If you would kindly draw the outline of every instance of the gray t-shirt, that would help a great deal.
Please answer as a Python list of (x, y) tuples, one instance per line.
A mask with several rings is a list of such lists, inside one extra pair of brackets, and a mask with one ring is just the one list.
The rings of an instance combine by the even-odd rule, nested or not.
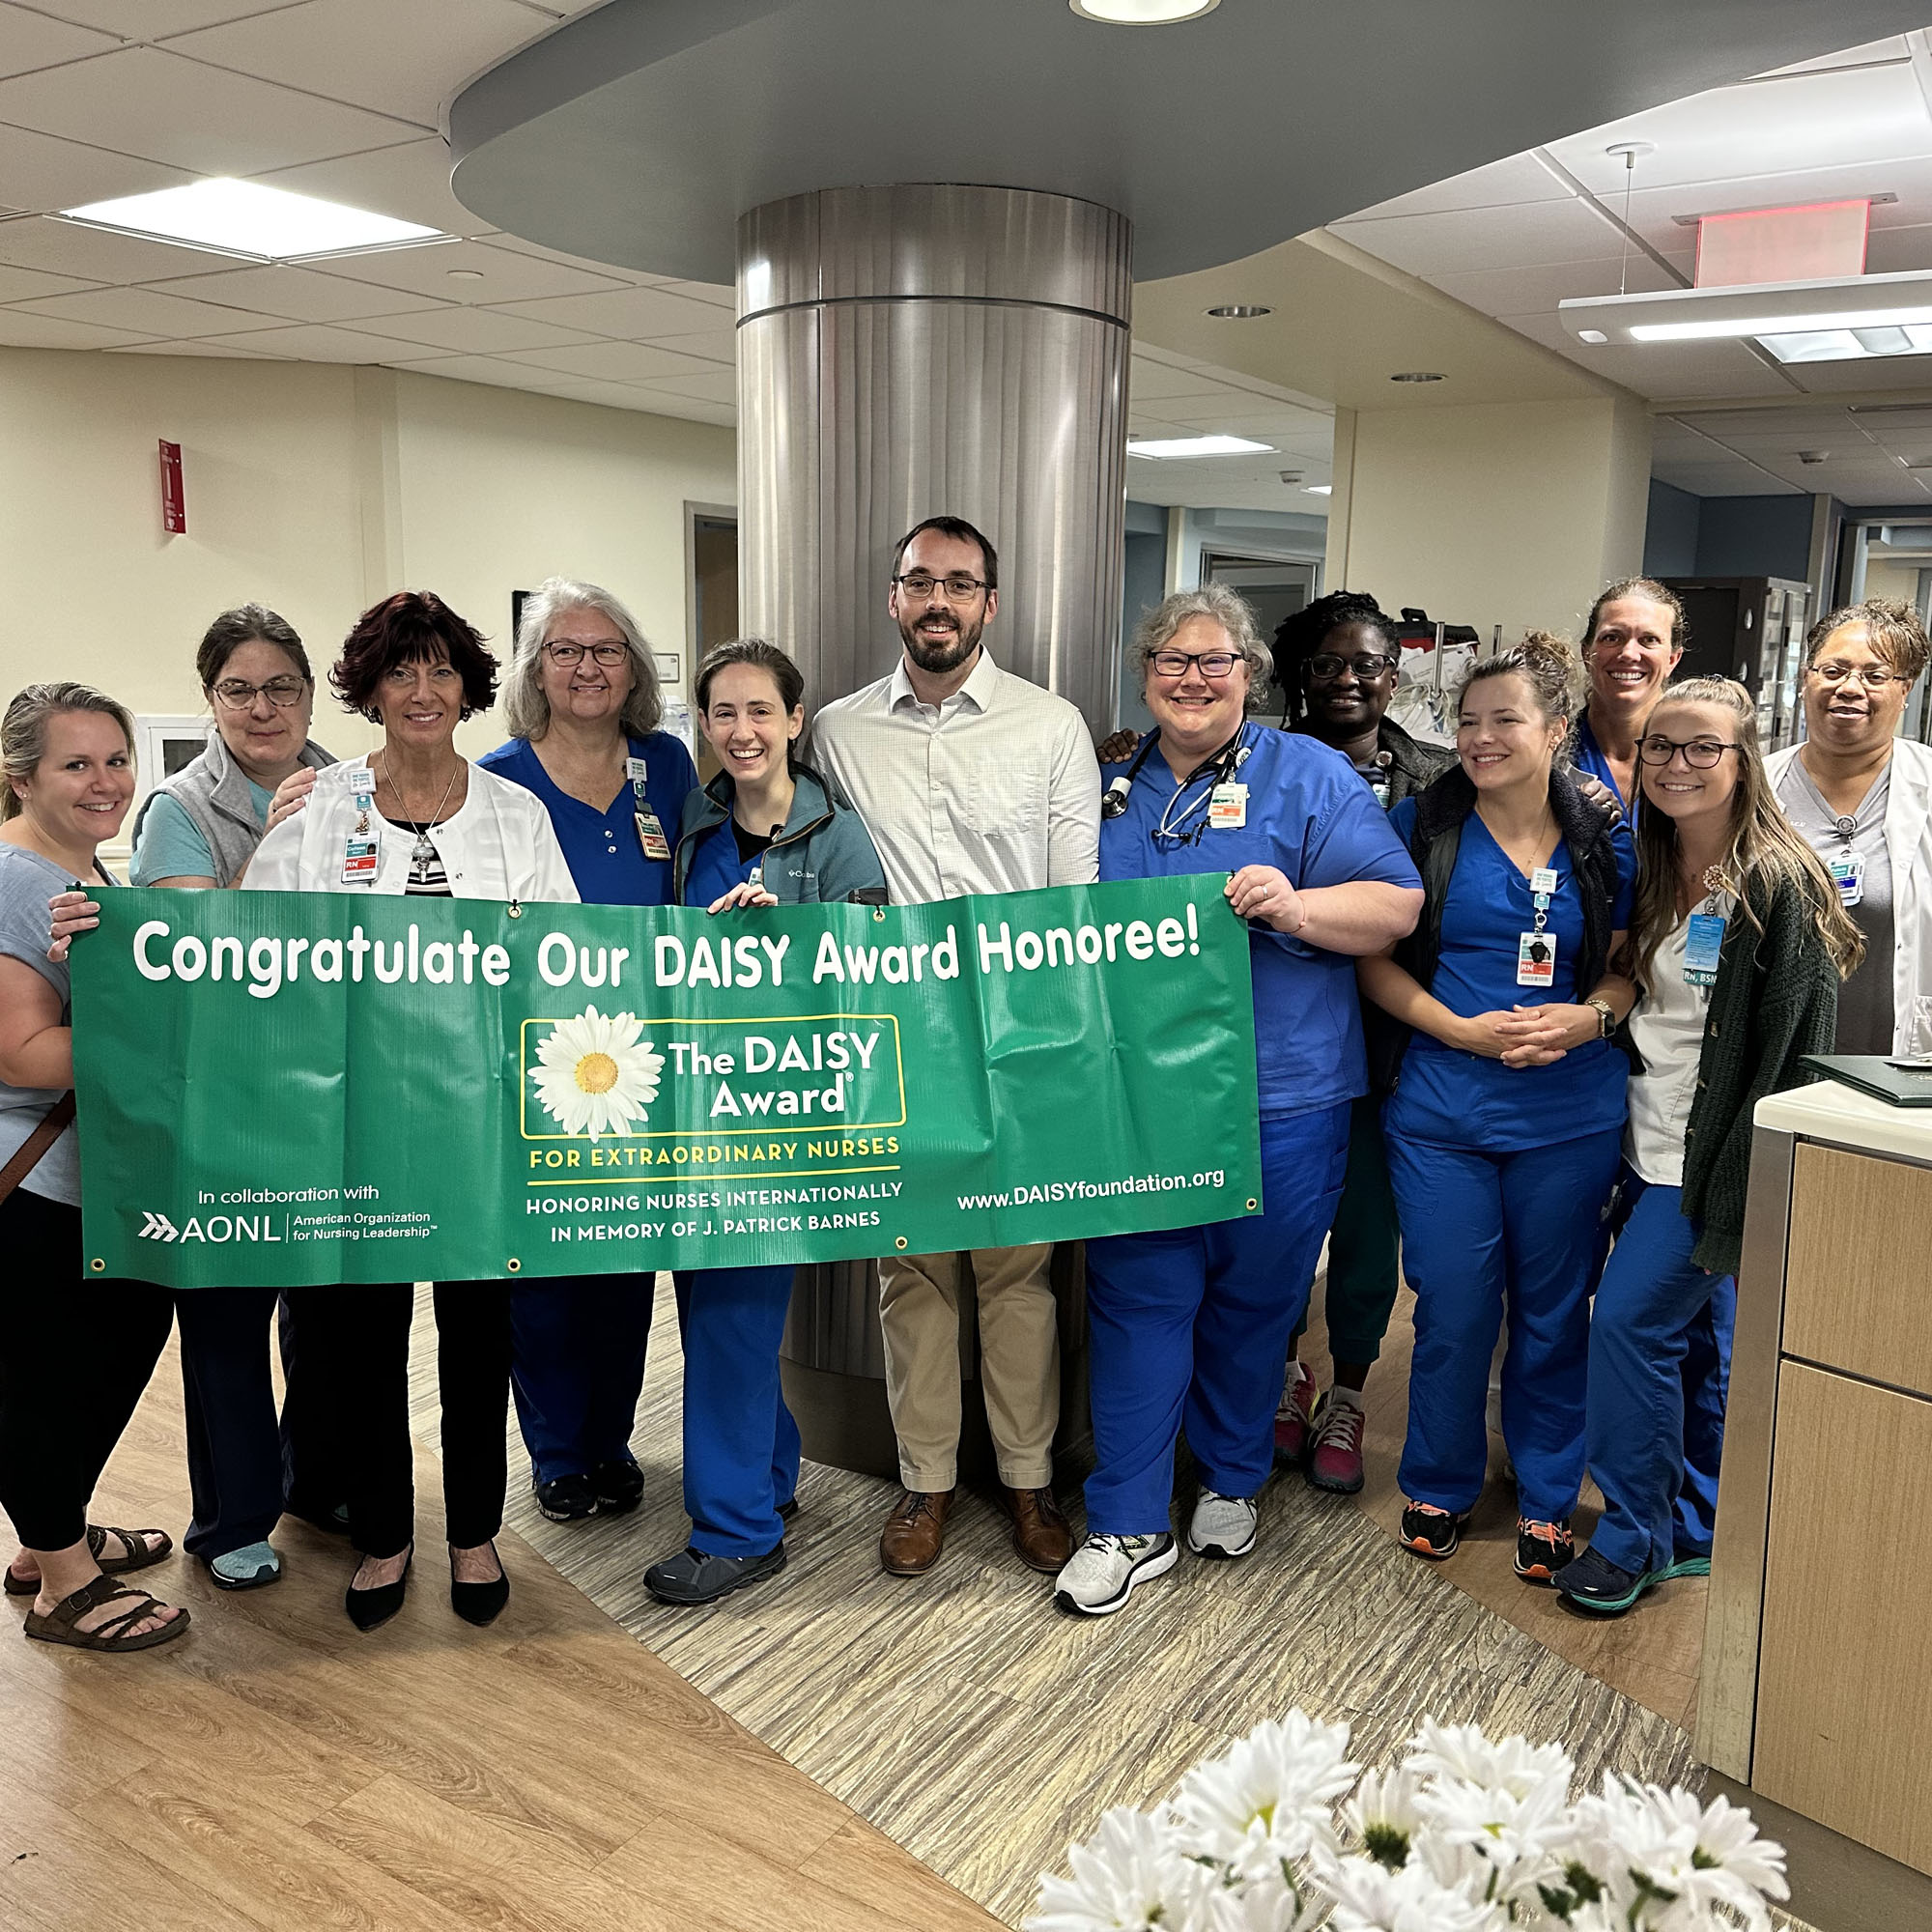
[[(69, 1018), (69, 966), (48, 960), (50, 897), (74, 884), (70, 874), (50, 861), (15, 845), (0, 841), (0, 954), (26, 963), (52, 986), (61, 1000), (63, 1022)], [(20, 1184), (41, 1197), (77, 1207), (80, 1202), (77, 1135), (71, 1122)], [(65, 1090), (21, 1089), (0, 1083), (0, 1165), (25, 1142)]]
[(1860, 902), (1846, 909), (1866, 939), (1866, 952), (1860, 967), (1840, 988), (1834, 1049), (1839, 1054), (1890, 1055), (1894, 1037), (1893, 983), (1894, 949), (1893, 892), (1884, 827), (1892, 761), (1889, 760), (1859, 808), (1849, 833), (1805, 771), (1802, 756), (1793, 758), (1777, 784), (1777, 798), (1795, 829), (1829, 867), (1849, 858), (1863, 861)]

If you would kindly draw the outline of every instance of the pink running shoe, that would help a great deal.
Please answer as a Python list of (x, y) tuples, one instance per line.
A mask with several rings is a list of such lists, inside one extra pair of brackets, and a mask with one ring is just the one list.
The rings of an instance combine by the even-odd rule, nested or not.
[(1312, 1448), (1306, 1470), (1308, 1484), (1321, 1490), (1349, 1495), (1360, 1492), (1364, 1482), (1362, 1444), (1365, 1416), (1357, 1404), (1335, 1399), (1332, 1391), (1322, 1396), (1312, 1417)]
[(1294, 1465), (1300, 1463), (1306, 1450), (1317, 1395), (1315, 1378), (1307, 1366), (1297, 1359), (1289, 1361), (1284, 1390), (1274, 1420), (1274, 1460), (1277, 1465)]

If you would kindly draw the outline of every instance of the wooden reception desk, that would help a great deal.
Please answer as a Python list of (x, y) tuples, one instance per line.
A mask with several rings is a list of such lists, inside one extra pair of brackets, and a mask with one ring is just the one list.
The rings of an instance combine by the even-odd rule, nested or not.
[(1765, 1099), (1757, 1111), (1696, 1740), (1701, 1759), (1771, 1800), (1918, 1870), (1932, 1874), (1932, 1109), (1898, 1109), (1833, 1082)]

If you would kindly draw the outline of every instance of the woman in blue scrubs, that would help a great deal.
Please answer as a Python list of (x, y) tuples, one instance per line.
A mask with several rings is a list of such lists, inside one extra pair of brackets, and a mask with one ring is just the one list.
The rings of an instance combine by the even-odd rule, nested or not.
[(1517, 1574), (1542, 1583), (1573, 1554), (1570, 1520), (1582, 1480), (1589, 1288), (1602, 1212), (1614, 1181), (1625, 1113), (1626, 1060), (1608, 1041), (1635, 1000), (1633, 983), (1608, 970), (1629, 923), (1635, 857), (1626, 830), (1585, 800), (1556, 759), (1575, 708), (1577, 659), (1562, 640), (1535, 635), (1475, 667), (1459, 692), (1458, 764), (1390, 814), (1421, 870), (1428, 900), (1413, 936), (1359, 970), (1364, 994), (1412, 1030), (1383, 1119), (1403, 1237), (1405, 1272), (1417, 1296), (1408, 1427), (1399, 1477), (1407, 1499), (1400, 1540), (1432, 1560), (1453, 1555), (1487, 1475), (1486, 1393), (1499, 1325), (1507, 1319), (1501, 1421), (1519, 1490)]
[(1230, 909), (1249, 924), (1253, 973), (1264, 1199), (1261, 1214), (1206, 1226), (1096, 1239), (1087, 1244), (1091, 1396), (1097, 1466), (1085, 1487), (1089, 1536), (1056, 1579), (1056, 1602), (1068, 1611), (1100, 1616), (1122, 1608), (1136, 1586), (1173, 1568), (1179, 1556), (1170, 1521), (1176, 1442), (1183, 1426), (1202, 1479), (1186, 1538), (1196, 1555), (1239, 1558), (1255, 1545), (1259, 1492), (1271, 1469), (1273, 1418), (1283, 1359), (1344, 1185), (1351, 1102), (1368, 1085), (1352, 961), (1410, 930), (1421, 899), (1418, 878), (1377, 800), (1343, 754), (1313, 739), (1246, 721), (1272, 670), (1244, 602), (1221, 584), (1172, 595), (1143, 621), (1137, 640), (1147, 704), (1157, 724), (1126, 764), (1109, 767), (1100, 838), (1101, 880), (1225, 872)]
[[(695, 684), (701, 726), (723, 769), (710, 784), (687, 798), (673, 867), (677, 901), (717, 915), (781, 904), (886, 901), (884, 872), (863, 821), (816, 772), (794, 761), (793, 747), (805, 724), (802, 675), (787, 654), (761, 639), (739, 639), (715, 647), (700, 665)], [(784, 1567), (783, 1520), (793, 1512), (800, 1459), (800, 1435), (780, 1391), (779, 1353), (795, 1270), (787, 1264), (678, 1271), (674, 1278), (684, 1352), (683, 1427), (684, 1501), (693, 1526), (688, 1546), (649, 1568), (645, 1587), (661, 1602), (678, 1605), (705, 1605)]]
[[(526, 788), (544, 804), (583, 903), (657, 905), (671, 901), (671, 842), (697, 775), (680, 740), (660, 728), (662, 703), (651, 652), (627, 609), (606, 590), (552, 577), (525, 603), (504, 700), (511, 740), (478, 760), (479, 766)], [(641, 1387), (653, 1303), (654, 1276), (605, 1273), (519, 1283), (512, 1293), (514, 1397), (541, 1512), (557, 1522), (631, 1511), (642, 1497), (642, 1478), (629, 1446)]]

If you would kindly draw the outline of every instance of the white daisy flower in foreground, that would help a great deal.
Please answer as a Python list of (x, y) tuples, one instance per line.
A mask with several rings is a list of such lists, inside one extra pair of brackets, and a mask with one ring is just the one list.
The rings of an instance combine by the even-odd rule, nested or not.
[(1072, 1878), (1043, 1877), (1037, 1913), (1023, 1922), (1024, 1932), (1193, 1932), (1202, 1924), (1211, 1874), (1179, 1851), (1166, 1817), (1119, 1806), (1106, 1813), (1093, 1838), (1068, 1850)]
[(665, 1055), (639, 1040), (643, 1024), (629, 1012), (605, 1017), (591, 1005), (580, 1016), (556, 1022), (535, 1050), (539, 1065), (528, 1071), (540, 1103), (568, 1136), (586, 1133), (591, 1137), (629, 1132), (633, 1122), (647, 1120), (647, 1106), (658, 1094)]

